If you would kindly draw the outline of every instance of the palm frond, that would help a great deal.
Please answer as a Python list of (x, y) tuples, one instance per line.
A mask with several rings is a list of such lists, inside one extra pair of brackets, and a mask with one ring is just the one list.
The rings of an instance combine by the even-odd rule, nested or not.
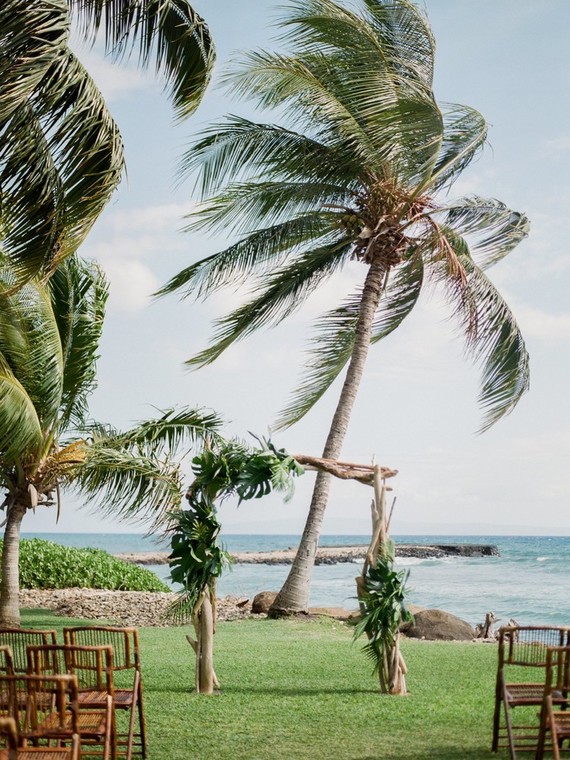
[(49, 2), (33, 0), (4, 0), (0, 5), (0, 74), (2, 86), (2, 94), (0, 98), (0, 132), (5, 123), (20, 106), (27, 102), (49, 68), (53, 60), (67, 47), (70, 29), (67, 4), (66, 0), (49, 0)]
[(354, 198), (350, 190), (338, 185), (316, 182), (292, 182), (284, 181), (254, 181), (233, 184), (203, 204), (200, 209), (188, 217), (191, 221), (187, 231), (220, 229), (238, 234), (246, 234), (263, 226), (276, 225), (297, 217), (313, 214), (331, 205), (344, 207)]
[(449, 227), (444, 232), (467, 277), (460, 290), (456, 286), (443, 267), (435, 266), (433, 272), (437, 280), (443, 283), (454, 309), (454, 315), (462, 326), (465, 335), (467, 352), (478, 363), (482, 365), (482, 378), (479, 403), (484, 415), (480, 432), (487, 430), (501, 418), (512, 411), (529, 387), (529, 359), (523, 338), (512, 312), (498, 291), (479, 267), (475, 264), (466, 241)]
[(340, 240), (304, 253), (270, 278), (268, 283), (261, 288), (261, 294), (219, 320), (212, 345), (188, 361), (187, 365), (194, 367), (207, 365), (215, 360), (220, 354), (237, 340), (247, 336), (260, 327), (279, 323), (297, 309), (317, 286), (343, 264), (352, 247), (352, 239), (340, 238)]
[(159, 458), (167, 455), (171, 457), (183, 447), (185, 454), (197, 444), (209, 440), (217, 440), (223, 422), (217, 413), (209, 410), (183, 408), (164, 410), (159, 418), (144, 421), (125, 432), (101, 430), (96, 434), (95, 443), (110, 448), (117, 448), (126, 452), (134, 452), (149, 457)]
[(15, 110), (3, 129), (0, 145), (0, 180), (3, 186), (2, 229), (4, 253), (10, 256), (20, 279), (24, 280), (38, 272), (50, 273), (64, 257), (74, 252), (85, 237), (109, 199), (120, 179), (123, 165), (122, 143), (116, 126), (99, 91), (81, 64), (71, 51), (67, 50), (54, 59), (30, 97)]
[[(323, 316), (316, 326), (317, 335), (312, 340), (313, 347), (307, 365), (307, 371), (293, 395), (291, 402), (281, 413), (275, 426), (277, 430), (288, 428), (307, 414), (330, 387), (349, 360), (353, 350), (356, 325), (360, 311), (361, 292), (357, 292), (344, 304)], [(420, 256), (411, 256), (397, 271), (394, 277), (389, 281), (374, 321), (371, 343), (376, 343), (396, 329), (411, 311), (417, 302), (423, 283), (423, 264)]]
[(251, 233), (226, 249), (203, 259), (184, 269), (171, 279), (156, 295), (164, 295), (184, 288), (183, 297), (193, 295), (197, 298), (203, 298), (228, 285), (238, 286), (247, 282), (252, 276), (265, 274), (284, 264), (286, 257), (306, 240), (317, 241), (330, 232), (331, 225), (329, 216), (320, 212), (309, 213)]
[(427, 178), (422, 191), (429, 186), (432, 190), (437, 190), (450, 182), (465, 169), (483, 147), (487, 136), (487, 125), (485, 120), (479, 112), (467, 106), (455, 104), (443, 104), (443, 143), (431, 176)]
[(0, 353), (0, 458), (3, 466), (9, 466), (19, 459), (23, 451), (37, 451), (43, 442), (43, 432), (33, 403), (23, 387), (14, 376), (3, 357)]
[[(337, 134), (351, 140), (368, 166), (382, 170), (388, 161), (400, 176), (423, 178), (430, 175), (440, 148), (442, 136), (442, 118), (431, 91), (433, 60), (433, 39), (426, 21), (411, 5), (404, 3), (382, 4), (381, 8), (365, 17), (327, 0), (302, 1), (294, 4), (292, 12), (282, 23), (293, 28), (285, 35), (293, 50), (293, 56), (254, 53), (245, 58), (239, 70), (228, 78), (238, 95), (253, 98), (266, 108), (287, 105), (287, 112), (294, 123), (300, 122), (312, 128), (320, 124), (333, 125)], [(413, 30), (414, 38), (408, 36)]]
[(158, 459), (127, 451), (122, 451), (113, 446), (109, 447), (103, 442), (97, 441), (88, 446), (85, 461), (68, 475), (68, 482), (81, 496), (87, 505), (91, 505), (110, 516), (130, 519), (134, 521), (153, 520), (153, 525), (158, 526), (168, 513), (174, 511), (180, 507), (182, 496), (182, 478), (178, 465), (168, 459)]
[(108, 284), (103, 273), (95, 263), (87, 263), (73, 255), (57, 268), (48, 283), (63, 354), (63, 386), (60, 413), (60, 428), (65, 431), (69, 425), (80, 428), (85, 422), (88, 408), (87, 399), (96, 387), (96, 365), (108, 291)]
[(138, 47), (138, 63), (146, 68), (154, 61), (155, 69), (164, 76), (178, 118), (184, 118), (195, 110), (209, 81), (215, 57), (213, 43), (207, 24), (185, 0), (82, 0), (68, 0), (73, 13), (77, 14), (85, 39), (93, 39), (101, 28), (104, 32), (107, 51), (117, 59), (130, 57), (135, 47)]
[(216, 192), (227, 182), (239, 180), (243, 175), (299, 181), (349, 185), (351, 180), (357, 184), (363, 167), (352, 152), (349, 141), (340, 144), (324, 144), (318, 140), (280, 126), (271, 124), (260, 124), (235, 116), (229, 116), (221, 124), (214, 124), (204, 130), (200, 139), (190, 147), (181, 164), (181, 175), (185, 176), (197, 169), (201, 172), (200, 192), (203, 197)]
[(529, 220), (524, 214), (511, 210), (503, 203), (495, 199), (485, 199), (475, 195), (459, 199), (438, 209), (436, 216), (443, 215), (445, 224), (453, 228), (462, 236), (468, 235), (470, 252), (479, 267), (484, 270), (501, 260), (528, 235), (530, 227)]
[(12, 270), (4, 269), (0, 274), (0, 330), (0, 351), (5, 365), (25, 390), (44, 431), (50, 430), (57, 421), (61, 401), (63, 377), (63, 360), (59, 335), (47, 287), (36, 280), (15, 291), (11, 286), (14, 280)]

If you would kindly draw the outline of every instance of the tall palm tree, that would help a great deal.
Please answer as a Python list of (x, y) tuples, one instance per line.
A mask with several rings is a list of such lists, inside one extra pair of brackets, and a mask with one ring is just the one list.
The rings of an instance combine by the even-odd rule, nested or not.
[[(294, 423), (311, 409), (347, 364), (345, 380), (323, 452), (325, 458), (339, 457), (370, 346), (395, 330), (414, 307), (425, 285), (441, 285), (465, 336), (468, 350), (484, 366), (480, 402), (484, 412), (482, 429), (486, 429), (514, 407), (528, 385), (528, 355), (511, 311), (484, 271), (509, 253), (528, 233), (528, 219), (496, 200), (471, 196), (450, 202), (445, 192), (482, 147), (487, 135), (483, 117), (468, 106), (436, 103), (432, 88), (435, 43), (426, 17), (408, 0), (362, 0), (355, 11), (329, 0), (292, 0), (290, 12), (281, 23), (291, 54), (250, 53), (227, 78), (234, 91), (266, 108), (277, 108), (286, 125), (261, 124), (232, 116), (208, 129), (185, 159), (185, 171), (200, 170), (200, 189), (205, 199), (192, 227), (236, 232), (240, 239), (220, 252), (196, 262), (175, 276), (161, 291), (204, 297), (231, 283), (249, 284), (252, 295), (247, 302), (218, 321), (214, 343), (187, 363), (195, 368), (210, 363), (237, 340), (263, 326), (279, 323), (303, 302), (307, 296), (352, 259), (362, 263), (363, 285), (319, 320), (306, 376), (278, 423), (283, 427)], [(329, 490), (330, 475), (318, 474), (298, 554), (273, 610), (303, 610), (307, 606), (311, 571)]]
[(55, 505), (59, 513), (61, 488), (68, 486), (74, 489), (89, 503), (99, 504), (109, 515), (160, 519), (165, 513), (178, 507), (182, 491), (179, 467), (174, 458), (177, 449), (189, 446), (207, 436), (215, 436), (220, 422), (215, 414), (187, 409), (166, 411), (156, 419), (141, 423), (125, 433), (87, 421), (87, 400), (95, 385), (95, 367), (107, 293), (105, 278), (97, 267), (70, 256), (54, 273), (47, 284), (36, 279), (15, 290), (11, 288), (15, 276), (9, 267), (0, 269), (0, 472), (0, 486), (6, 494), (2, 507), (6, 512), (0, 598), (0, 625), (18, 625), (20, 618), (18, 602), (18, 566), (20, 527), (25, 514), (39, 507)]
[(37, 274), (49, 274), (64, 258), (76, 250), (107, 203), (120, 180), (124, 165), (123, 147), (119, 131), (96, 85), (69, 46), (72, 16), (85, 37), (93, 39), (101, 28), (108, 52), (116, 58), (127, 57), (135, 50), (140, 65), (154, 64), (164, 76), (178, 119), (194, 111), (209, 79), (213, 58), (212, 42), (206, 25), (185, 0), (4, 0), (0, 3), (0, 185), (2, 197), (0, 208), (0, 241), (5, 255), (11, 258), (18, 284)]

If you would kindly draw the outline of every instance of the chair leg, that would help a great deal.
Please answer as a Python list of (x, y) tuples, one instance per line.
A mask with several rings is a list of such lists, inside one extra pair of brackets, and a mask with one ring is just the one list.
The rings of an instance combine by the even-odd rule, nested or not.
[(503, 698), (503, 703), (504, 707), (506, 728), (507, 732), (509, 749), (510, 755), (511, 760), (516, 760), (515, 742), (515, 738), (513, 732), (512, 724), (509, 705), (508, 700)]
[(142, 687), (139, 682), (137, 705), (139, 722), (140, 737), (141, 743), (141, 751), (143, 760), (146, 760), (147, 756), (147, 748), (146, 729), (144, 716), (143, 711), (142, 691)]
[(538, 738), (537, 743), (537, 747), (536, 751), (535, 760), (542, 760), (544, 755), (545, 747), (547, 726), (546, 723), (545, 707), (543, 706), (541, 710), (540, 717), (540, 726)]
[(492, 749), (493, 752), (497, 752), (498, 748), (500, 724), (501, 702), (502, 702), (501, 693), (501, 688), (497, 685), (495, 698), (495, 702), (493, 724)]

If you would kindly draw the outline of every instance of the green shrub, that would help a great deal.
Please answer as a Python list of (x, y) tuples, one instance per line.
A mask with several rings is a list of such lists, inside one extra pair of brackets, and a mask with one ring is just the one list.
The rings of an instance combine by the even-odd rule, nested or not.
[[(50, 541), (35, 538), (21, 540), (19, 569), (20, 587), (24, 589), (56, 589), (77, 587), (116, 590), (146, 591), (150, 592), (170, 590), (155, 574), (144, 568), (121, 560), (102, 550), (89, 548), (82, 549), (63, 546)], [(0, 551), (3, 542), (0, 540)]]

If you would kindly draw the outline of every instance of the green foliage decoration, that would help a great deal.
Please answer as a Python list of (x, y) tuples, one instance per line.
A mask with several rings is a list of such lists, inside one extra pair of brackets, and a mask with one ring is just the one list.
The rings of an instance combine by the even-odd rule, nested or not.
[[(166, 592), (171, 590), (152, 571), (116, 558), (105, 551), (99, 549), (66, 547), (50, 541), (35, 538), (21, 540), (19, 568), (20, 587), (24, 589), (44, 589), (87, 588), (113, 590), (155, 592)], [(0, 542), (1, 553), (3, 542)]]
[(204, 590), (209, 589), (211, 596), (215, 598), (215, 582), (230, 561), (229, 554), (218, 542), (221, 526), (218, 520), (216, 502), (233, 495), (239, 496), (239, 502), (262, 497), (274, 490), (284, 493), (286, 500), (290, 499), (294, 489), (293, 478), (305, 471), (284, 449), (277, 449), (270, 440), (259, 438), (257, 447), (250, 447), (238, 440), (214, 442), (192, 461), (192, 468), (195, 478), (186, 495), (188, 508), (171, 514), (171, 533), (170, 576), (172, 581), (181, 585), (183, 590), (171, 610), (171, 617), (180, 620), (188, 619)]
[(354, 640), (365, 634), (369, 639), (363, 650), (373, 663), (375, 673), (381, 672), (385, 662), (386, 653), (395, 646), (401, 623), (412, 621), (413, 617), (405, 602), (407, 590), (406, 585), (410, 571), (396, 571), (393, 566), (393, 553), (388, 551), (378, 555), (375, 563), (370, 565), (359, 593), (360, 617), (355, 625)]

